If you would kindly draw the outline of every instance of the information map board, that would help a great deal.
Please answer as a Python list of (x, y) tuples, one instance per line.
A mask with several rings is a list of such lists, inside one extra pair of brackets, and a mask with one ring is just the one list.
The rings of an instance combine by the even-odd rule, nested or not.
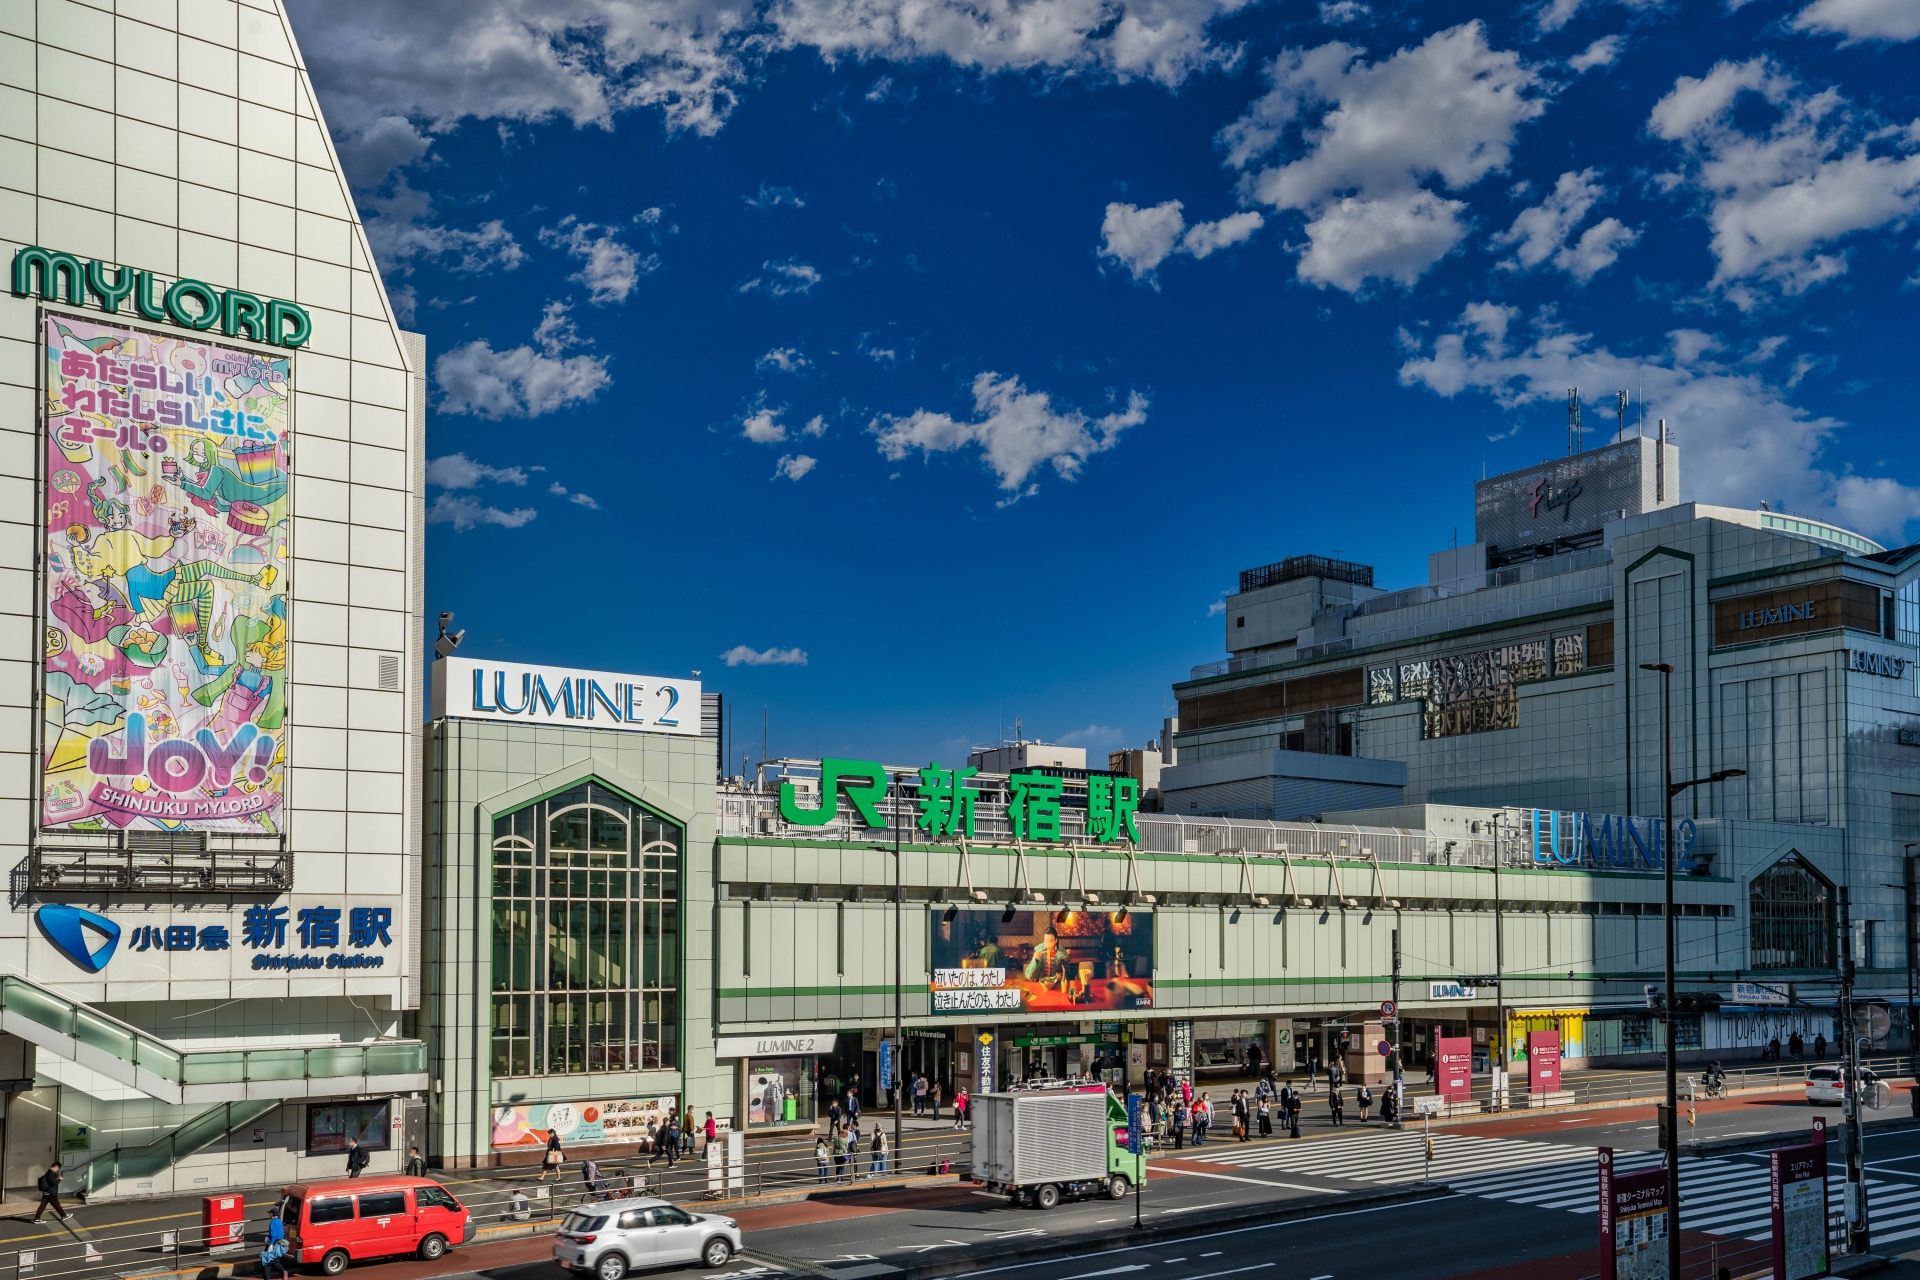
[(1827, 1226), (1827, 1166), (1824, 1140), (1769, 1152), (1772, 1230), (1773, 1272), (1774, 1280), (1800, 1280), (1829, 1274)]
[(1437, 1062), (1436, 1091), (1441, 1098), (1450, 1101), (1465, 1101), (1470, 1098), (1472, 1082), (1472, 1041), (1466, 1037), (1441, 1037), (1436, 1027), (1435, 1041)]
[(1666, 1169), (1660, 1168), (1633, 1174), (1615, 1175), (1612, 1149), (1603, 1147), (1598, 1150), (1598, 1193), (1601, 1263), (1599, 1280), (1669, 1280), (1668, 1249), (1668, 1194)]

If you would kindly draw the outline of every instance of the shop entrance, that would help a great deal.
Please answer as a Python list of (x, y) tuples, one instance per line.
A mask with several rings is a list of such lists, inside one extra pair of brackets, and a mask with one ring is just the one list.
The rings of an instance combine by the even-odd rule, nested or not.
[(901, 1074), (907, 1105), (911, 1105), (913, 1079), (918, 1075), (925, 1075), (930, 1085), (938, 1083), (943, 1101), (952, 1097), (955, 1091), (953, 1072), (953, 1045), (951, 1032), (907, 1029), (901, 1059)]

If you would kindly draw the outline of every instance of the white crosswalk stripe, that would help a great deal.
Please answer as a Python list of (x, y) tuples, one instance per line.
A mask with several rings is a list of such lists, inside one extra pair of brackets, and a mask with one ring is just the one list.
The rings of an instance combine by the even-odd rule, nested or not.
[[(1534, 1207), (1596, 1214), (1597, 1177), (1593, 1150), (1552, 1143), (1443, 1133), (1435, 1136), (1431, 1178), (1457, 1192)], [(1184, 1158), (1280, 1173), (1373, 1184), (1416, 1183), (1429, 1175), (1423, 1134), (1382, 1132), (1349, 1139), (1212, 1146), (1180, 1152)], [(1763, 1157), (1684, 1159), (1681, 1168), (1681, 1216), (1684, 1229), (1764, 1240), (1771, 1234), (1769, 1170)], [(1875, 1247), (1920, 1236), (1920, 1184), (1869, 1179), (1867, 1185)], [(1658, 1151), (1616, 1152), (1616, 1171), (1631, 1173), (1659, 1167), (1663, 1158)], [(1836, 1157), (1829, 1168), (1829, 1203), (1837, 1206), (1843, 1198), (1844, 1178)]]

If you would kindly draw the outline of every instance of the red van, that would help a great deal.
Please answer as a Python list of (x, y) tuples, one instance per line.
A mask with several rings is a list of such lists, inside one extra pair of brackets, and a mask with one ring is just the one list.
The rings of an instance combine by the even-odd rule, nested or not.
[(425, 1260), (439, 1259), (452, 1245), (470, 1243), (478, 1232), (471, 1213), (440, 1184), (427, 1178), (398, 1176), (333, 1180), (285, 1187), (278, 1212), (290, 1240), (289, 1260), (305, 1264), (318, 1263), (323, 1275), (340, 1276), (352, 1261), (412, 1253)]

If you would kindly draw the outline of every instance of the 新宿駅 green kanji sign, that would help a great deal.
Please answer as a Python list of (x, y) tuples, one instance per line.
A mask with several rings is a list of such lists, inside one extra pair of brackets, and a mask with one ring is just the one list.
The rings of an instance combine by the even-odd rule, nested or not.
[(177, 279), (155, 298), (155, 273), (93, 260), (84, 262), (68, 253), (28, 245), (17, 250), (12, 261), (11, 292), (20, 298), (37, 293), (44, 301), (63, 301), (75, 307), (85, 306), (91, 296), (106, 313), (118, 314), (125, 303), (141, 318), (203, 332), (217, 324), (226, 336), (294, 349), (303, 346), (311, 335), (311, 319), (301, 306), (279, 299), (264, 299), (239, 289), (220, 290), (197, 280)]
[[(889, 786), (888, 771), (879, 762), (823, 758), (818, 802), (810, 808), (799, 805), (796, 784), (783, 781), (778, 792), (779, 813), (786, 822), (800, 826), (824, 826), (837, 816), (839, 793), (844, 792), (861, 820), (869, 829), (886, 827), (876, 807)], [(977, 791), (965, 784), (979, 772), (974, 768), (946, 768), (936, 762), (918, 770), (917, 782), (902, 774), (899, 785), (913, 788), (918, 809), (914, 826), (931, 837), (974, 837)], [(1008, 775), (1008, 818), (1014, 840), (1054, 843), (1060, 839), (1063, 779), (1035, 769)], [(1123, 839), (1138, 843), (1139, 781), (1130, 777), (1089, 774), (1086, 834), (1101, 844)]]

